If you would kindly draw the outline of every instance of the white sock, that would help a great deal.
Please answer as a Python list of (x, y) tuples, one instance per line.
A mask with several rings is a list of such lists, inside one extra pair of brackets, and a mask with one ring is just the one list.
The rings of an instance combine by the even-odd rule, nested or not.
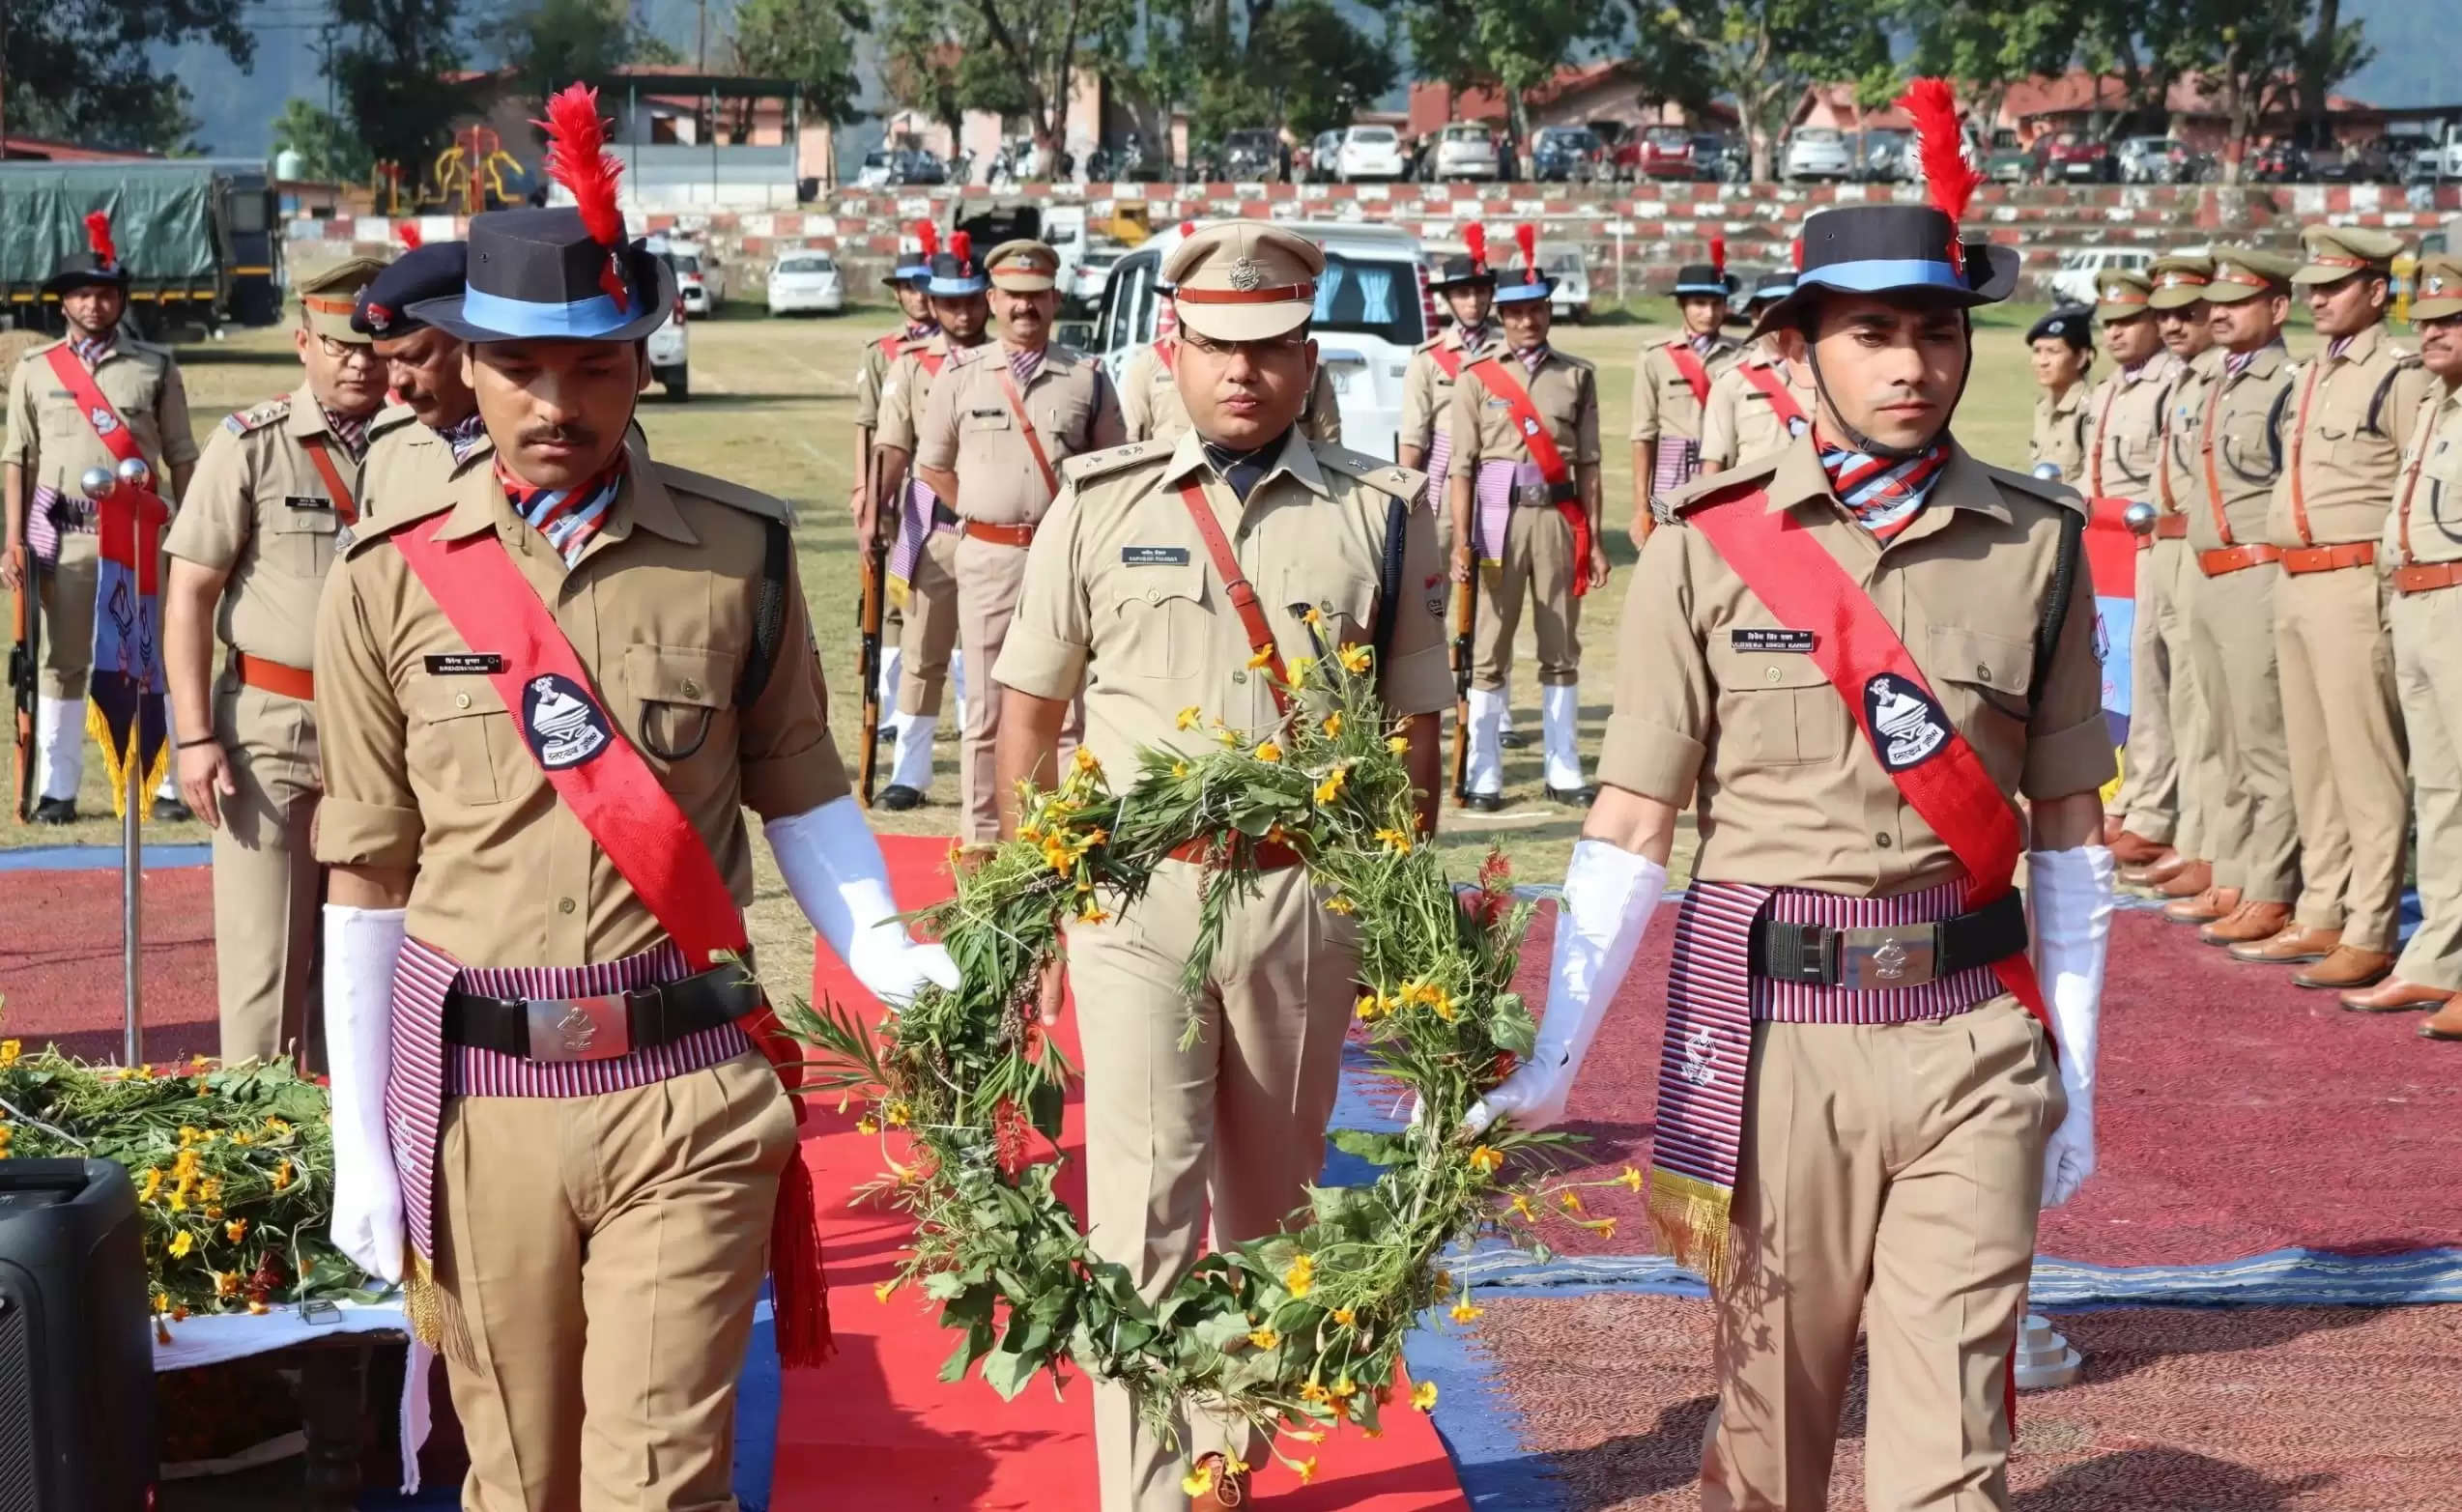
[(1469, 693), (1470, 734), (1466, 786), (1471, 793), (1502, 793), (1502, 765), (1500, 725), (1507, 702), (1503, 691), (1474, 688)]
[(42, 779), (40, 796), (44, 799), (74, 799), (79, 791), (83, 767), (85, 700), (39, 696), (37, 717), (37, 760)]
[(1583, 785), (1583, 772), (1578, 748), (1578, 687), (1574, 685), (1545, 685), (1541, 689), (1547, 786), (1562, 790), (1579, 789)]
[(928, 791), (930, 785), (933, 767), (932, 740), (938, 722), (937, 714), (904, 715), (899, 716), (898, 735), (889, 785), (909, 787), (918, 792)]
[(885, 706), (894, 711), (897, 704), (902, 660), (901, 647), (893, 642), (886, 645), (881, 662), (878, 692), (880, 700)]
[(167, 696), (162, 696), (165, 731), (165, 749), (172, 755), (165, 762), (164, 776), (156, 795), (158, 799), (175, 800), (180, 797), (177, 776), (176, 751), (179, 737), (171, 701)]
[(966, 665), (961, 650), (952, 650), (947, 675), (947, 686), (956, 701), (955, 715), (958, 728), (963, 731), (967, 727), (968, 694), (966, 680)]

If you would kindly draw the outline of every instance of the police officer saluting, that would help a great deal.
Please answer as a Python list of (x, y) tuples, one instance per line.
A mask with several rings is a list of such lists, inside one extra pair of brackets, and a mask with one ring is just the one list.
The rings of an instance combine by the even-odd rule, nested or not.
[(1507, 351), (1483, 355), (1464, 366), (1453, 395), (1450, 420), (1455, 449), (1447, 490), (1453, 531), (1451, 577), (1461, 584), (1486, 560), (1500, 564), (1481, 599), (1473, 684), (1467, 804), (1487, 813), (1502, 809), (1501, 723), (1506, 706), (1515, 635), (1527, 593), (1537, 631), (1547, 792), (1556, 801), (1586, 806), (1593, 795), (1584, 780), (1578, 747), (1579, 598), (1606, 582), (1609, 568), (1600, 530), (1599, 421), (1595, 373), (1589, 362), (1556, 352), (1548, 343), (1553, 284), (1535, 266), (1533, 227), (1516, 232), (1523, 262), (1495, 295)]
[[(68, 328), (63, 339), (25, 352), (12, 377), (0, 488), (5, 488), (5, 545), (0, 547), (0, 585), (23, 592), (31, 555), (43, 623), (43, 664), (39, 672), (36, 759), (41, 773), (31, 822), (54, 826), (73, 823), (82, 773), (86, 697), (92, 662), (99, 549), (95, 501), (82, 497), (85, 473), (136, 458), (147, 462), (157, 493), (175, 507), (184, 496), (198, 456), (182, 376), (169, 351), (124, 335), (129, 275), (118, 257), (105, 212), (85, 216), (89, 250), (66, 257), (41, 293), (58, 300)], [(159, 819), (187, 818), (168, 781), (152, 808)]]
[[(1806, 220), (1798, 291), (1761, 321), (1820, 375), (1818, 428), (1778, 454), (1694, 485), (1642, 552), (1619, 630), (1618, 689), (1599, 769), (1604, 787), (1569, 866), (1537, 1049), (1472, 1115), (1551, 1124), (1661, 897), (1679, 813), (1698, 799), (1703, 849), (1677, 917), (1650, 1192), (1651, 1222), (1672, 1255), (1713, 1278), (1719, 1303), (1720, 1399), (1705, 1437), (1701, 1505), (1708, 1512), (1822, 1506), (1861, 1322), (1871, 1362), (1865, 1472), (1874, 1508), (2007, 1506), (2007, 1373), (2023, 1313), (2040, 1203), (2063, 1202), (2091, 1172), (2096, 1025), (2114, 878), (2096, 788), (2112, 774), (2078, 499), (2066, 488), (1977, 463), (1948, 434), (1970, 357), (1969, 307), (2006, 298), (2020, 271), (2015, 249), (1961, 240), (1943, 209), (1896, 205), (1829, 209)], [(2037, 953), (2011, 877), (2025, 849)], [(1911, 110), (1928, 133), (1957, 130), (1942, 87), (1938, 111)], [(1929, 191), (1957, 208), (1972, 188), (1933, 174)]]
[(307, 1014), (321, 882), (310, 837), (321, 784), (313, 670), (315, 612), (338, 545), (358, 523), (361, 459), (371, 419), (384, 402), (385, 375), (365, 333), (352, 329), (354, 300), (385, 265), (357, 257), (302, 283), (295, 346), (306, 372), (297, 390), (228, 417), (212, 437), (164, 545), (171, 563), (164, 604), (165, 669), (179, 730), (177, 770), (183, 795), (212, 830), (220, 1056), (229, 1063), (293, 1053), (316, 1061)]
[[(1177, 389), (1175, 370), (1179, 348), (1178, 334), (1168, 328), (1172, 318), (1166, 313), (1159, 323), (1160, 333), (1154, 342), (1133, 352), (1124, 365), (1118, 388), (1127, 442), (1153, 440), (1172, 441), (1191, 428), (1190, 418)], [(1330, 372), (1320, 363), (1299, 424), (1309, 440), (1338, 444), (1342, 439), (1338, 403)], [(1199, 234), (1195, 221), (1181, 223), (1184, 238)], [(1167, 300), (1170, 291), (1164, 287), (1158, 292)]]
[(868, 988), (897, 1002), (928, 979), (956, 984), (945, 954), (908, 941), (835, 747), (781, 500), (655, 462), (626, 440), (643, 377), (641, 343), (673, 307), (673, 271), (624, 234), (592, 94), (578, 86), (549, 101), (550, 165), (578, 207), (496, 211), (472, 218), (468, 292), (412, 305), (408, 313), (459, 338), (493, 448), (462, 459), (440, 488), (386, 500), (334, 571), (317, 621), (317, 693), (326, 783), (316, 846), (333, 870), (325, 924), (326, 1009), (333, 1063), (334, 1242), (377, 1275), (411, 1278), (414, 1329), (443, 1355), (472, 1462), (461, 1503), (475, 1512), (625, 1505), (669, 1508), (728, 1506), (734, 1389), (766, 1258), (777, 1287), (780, 1347), (789, 1365), (816, 1358), (827, 1328), (805, 1205), (780, 1201), (782, 1180), (809, 1198), (789, 1101), (757, 1045), (767, 1018), (759, 987), (739, 963), (753, 870), (742, 808), (756, 810), (796, 903)]
[[(986, 260), (1001, 338), (971, 351), (955, 353), (934, 385), (917, 428), (915, 473), (962, 520), (955, 558), (959, 594), (959, 642), (968, 667), (994, 667), (1023, 581), (1027, 549), (1059, 488), (1058, 465), (1069, 457), (1116, 445), (1125, 440), (1119, 400), (1100, 362), (1048, 339), (1059, 300), (1053, 287), (1059, 255), (1041, 242), (1014, 241), (995, 247)], [(1003, 700), (989, 696), (970, 700), (961, 756), (961, 842), (987, 845), (998, 838), (1000, 792), (995, 782), (994, 753)]]
[(1474, 221), (1464, 228), (1466, 251), (1447, 257), (1429, 286), (1452, 316), (1452, 325), (1416, 349), (1405, 370), (1403, 409), (1398, 430), (1398, 460), (1403, 468), (1426, 472), (1430, 503), (1443, 504), (1454, 445), (1451, 425), (1451, 396), (1462, 368), (1469, 362), (1502, 348), (1501, 332), (1490, 323), (1498, 278), (1488, 264), (1485, 227)]
[(2058, 476), (2076, 485), (2082, 473), (2088, 442), (2087, 373), (2093, 358), (2093, 329), (2090, 310), (2062, 306), (2040, 318), (2028, 331), (2030, 361), (2039, 391), (2034, 411), (2029, 451), (2029, 465), (2039, 469), (2047, 464), (2058, 469)]
[[(1262, 737), (1292, 713), (1254, 662), (1323, 654), (1319, 642), (1370, 643), (1388, 623), (1377, 667), (1385, 702), (1406, 736), (1425, 824), (1433, 825), (1438, 781), (1437, 712), (1450, 701), (1433, 517), (1416, 506), (1421, 474), (1307, 438), (1297, 425), (1317, 359), (1307, 329), (1324, 255), (1307, 240), (1269, 224), (1241, 219), (1214, 226), (1173, 249), (1163, 271), (1178, 299), (1183, 345), (1174, 378), (1194, 428), (1174, 442), (1146, 442), (1068, 462), (1064, 491), (1037, 536), (995, 678), (1005, 702), (998, 789), (1006, 807), (1018, 780), (1053, 781), (1060, 734), (1072, 701), (1083, 696), (1087, 750), (1125, 781), (1141, 749), (1213, 740), (1188, 708)], [(1194, 1047), (1182, 1049), (1182, 965), (1194, 946), (1210, 837), (1196, 838), (1155, 873), (1147, 897), (1110, 921), (1071, 926), (1067, 953), (1085, 1048), (1089, 1236), (1095, 1253), (1128, 1268), (1149, 1299), (1177, 1283), (1204, 1247), (1209, 1206), (1216, 1237), (1225, 1244), (1272, 1233), (1305, 1197), (1334, 1100), (1357, 964), (1355, 931), (1324, 903), (1297, 854), (1261, 844), (1258, 893), (1234, 902)], [(1177, 1452), (1140, 1419), (1124, 1386), (1094, 1386), (1102, 1512), (1179, 1512), (1239, 1506), (1246, 1499), (1242, 1464), (1263, 1463), (1265, 1445), (1211, 1416), (1183, 1427)], [(1388, 531), (1403, 531), (1399, 581), (1384, 582)]]
[(1743, 348), (1723, 329), (1736, 283), (1726, 269), (1724, 239), (1711, 240), (1709, 262), (1679, 267), (1674, 291), (1683, 328), (1675, 336), (1644, 347), (1636, 359), (1631, 438), (1635, 498), (1630, 533), (1638, 546), (1654, 526), (1653, 500), (1689, 483), (1700, 470), (1702, 423), (1713, 382), (1736, 362)]

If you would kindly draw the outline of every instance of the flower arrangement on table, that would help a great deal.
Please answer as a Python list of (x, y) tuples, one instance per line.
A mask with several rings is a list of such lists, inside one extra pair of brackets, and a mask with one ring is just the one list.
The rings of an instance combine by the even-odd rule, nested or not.
[(220, 1069), (200, 1058), (180, 1069), (88, 1066), (47, 1048), (31, 1054), (14, 1040), (0, 1041), (0, 1158), (108, 1158), (126, 1167), (135, 1184), (157, 1326), (196, 1313), (264, 1313), (277, 1303), (365, 1294), (369, 1279), (328, 1242), (333, 1172), (328, 1094), (286, 1060)]
[[(811, 1082), (865, 1105), (859, 1127), (883, 1135), (890, 1169), (861, 1192), (912, 1216), (911, 1251), (882, 1300), (911, 1282), (940, 1304), (942, 1325), (961, 1335), (941, 1375), (954, 1382), (975, 1367), (1006, 1398), (1047, 1370), (1058, 1387), (1070, 1363), (1128, 1385), (1147, 1421), (1166, 1435), (1180, 1399), (1312, 1444), (1345, 1422), (1376, 1433), (1408, 1332), (1423, 1310), (1443, 1306), (1461, 1323), (1481, 1311), (1441, 1266), (1448, 1246), (1487, 1231), (1543, 1249), (1532, 1232), (1542, 1217), (1612, 1233), (1616, 1219), (1584, 1215), (1582, 1187), (1641, 1183), (1638, 1172), (1589, 1184), (1547, 1180), (1568, 1136), (1495, 1125), (1476, 1137), (1461, 1131), (1465, 1113), (1532, 1046), (1536, 1024), (1510, 984), (1530, 907), (1513, 900), (1503, 857), (1491, 854), (1475, 889), (1457, 893), (1417, 833), (1405, 737), (1387, 726), (1364, 647), (1292, 664), (1290, 712), (1266, 731), (1238, 731), (1188, 708), (1178, 727), (1214, 742), (1201, 756), (1147, 749), (1126, 793), (1080, 749), (1055, 791), (1024, 794), (1018, 835), (958, 878), (956, 898), (923, 915), (963, 973), (959, 990), (930, 988), (871, 1031), (835, 1004), (787, 1009), (787, 1029), (821, 1052)], [(1358, 921), (1358, 1033), (1375, 1069), (1417, 1096), (1420, 1115), (1400, 1132), (1335, 1131), (1334, 1145), (1383, 1168), (1371, 1185), (1313, 1188), (1283, 1233), (1208, 1255), (1155, 1303), (1140, 1299), (1125, 1268), (1097, 1259), (1055, 1185), (1063, 1091), (1074, 1071), (1039, 1022), (1039, 983), (1063, 954), (1063, 924), (1135, 908), (1159, 863), (1192, 837), (1217, 837), (1183, 990), (1196, 1000), (1234, 900), (1256, 892), (1260, 842), (1297, 850), (1329, 908)], [(1411, 1405), (1430, 1411), (1437, 1387), (1419, 1384)], [(1317, 1463), (1275, 1450), (1304, 1479)]]

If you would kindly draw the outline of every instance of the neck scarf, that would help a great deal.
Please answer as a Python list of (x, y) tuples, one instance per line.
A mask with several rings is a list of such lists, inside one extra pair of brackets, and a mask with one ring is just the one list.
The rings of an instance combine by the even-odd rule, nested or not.
[(360, 458), (364, 451), (372, 415), (349, 416), (337, 413), (320, 403), (319, 407), (328, 431), (355, 460)]
[(499, 458), (494, 471), (507, 499), (517, 513), (543, 535), (568, 567), (572, 567), (609, 516), (626, 471), (625, 453), (619, 448), (615, 459), (600, 472), (571, 488), (558, 490), (534, 487), (514, 475)]
[(909, 321), (906, 325), (903, 338), (910, 341), (926, 339), (938, 332), (940, 328), (936, 322), (929, 320), (923, 321)]
[(2353, 342), (2357, 339), (2356, 335), (2346, 335), (2330, 339), (2325, 349), (2325, 358), (2329, 361), (2340, 360), (2346, 354)]
[(1020, 388), (1028, 386), (1044, 363), (1046, 349), (1041, 348), (1030, 349), (1013, 348), (1006, 353), (1010, 368)]
[(1460, 327), (1460, 346), (1466, 350), (1474, 351), (1486, 344), (1488, 335), (1484, 321), (1474, 325)]
[(1707, 357), (1715, 347), (1718, 340), (1717, 333), (1692, 333), (1688, 338), (1689, 343), (1700, 357)]
[(1542, 343), (1535, 347), (1516, 354), (1529, 372), (1534, 375), (1545, 362), (1551, 354), (1551, 349), (1548, 344)]
[(462, 419), (438, 429), (438, 433), (449, 445), (457, 462), (465, 460), (469, 454), (486, 435), (482, 416), (475, 411)]
[(1267, 474), (1280, 451), (1289, 433), (1288, 429), (1264, 444), (1251, 450), (1235, 451), (1209, 442), (1203, 442), (1203, 451), (1208, 462), (1224, 480), (1244, 505), (1253, 489)]
[(90, 338), (73, 332), (67, 338), (70, 351), (92, 372), (116, 347), (117, 331), (106, 331), (102, 336)]
[(1876, 457), (1839, 446), (1823, 439), (1819, 442), (1820, 461), (1837, 497), (1854, 514), (1859, 523), (1885, 543), (1902, 531), (1921, 511), (1948, 457), (1947, 443), (1938, 441), (1911, 458), (1897, 460)]

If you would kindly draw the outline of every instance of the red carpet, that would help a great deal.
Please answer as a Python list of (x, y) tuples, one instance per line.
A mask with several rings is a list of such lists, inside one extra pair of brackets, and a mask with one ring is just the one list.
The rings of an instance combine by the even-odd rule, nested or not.
[[(53, 1041), (74, 1057), (117, 1062), (122, 1048), (122, 908), (120, 871), (110, 870), (0, 872), (0, 1036), (37, 1043)], [(203, 866), (149, 871), (144, 878), (142, 926), (145, 1048), (148, 1059), (157, 1064), (216, 1052), (217, 1039), (210, 870)]]
[[(897, 1269), (902, 1226), (888, 1213), (826, 1204), (884, 1169), (882, 1142), (855, 1132), (851, 1119), (816, 1109), (805, 1152), (823, 1196), (833, 1318), (841, 1353), (824, 1369), (787, 1374), (777, 1453), (775, 1506), (781, 1512), (835, 1512), (842, 1508), (1091, 1508), (1097, 1501), (1090, 1391), (1084, 1379), (1074, 1380), (1061, 1400), (1041, 1384), (1007, 1405), (978, 1380), (944, 1385), (936, 1375), (953, 1345), (930, 1303), (909, 1290), (879, 1302), (872, 1291)], [(1406, 1410), (1388, 1413), (1383, 1439), (1345, 1433), (1314, 1445), (1285, 1444), (1319, 1463), (1312, 1486), (1277, 1463), (1262, 1469), (1256, 1490), (1279, 1512), (1447, 1512), (1468, 1507), (1431, 1419)], [(910, 908), (947, 894), (943, 842), (884, 837), (900, 899)], [(825, 951), (816, 964), (815, 994), (868, 1002)], [(1075, 1194), (1082, 1194), (1080, 1112), (1073, 1096), (1064, 1141)], [(1061, 1036), (1074, 1057), (1074, 1028)]]

